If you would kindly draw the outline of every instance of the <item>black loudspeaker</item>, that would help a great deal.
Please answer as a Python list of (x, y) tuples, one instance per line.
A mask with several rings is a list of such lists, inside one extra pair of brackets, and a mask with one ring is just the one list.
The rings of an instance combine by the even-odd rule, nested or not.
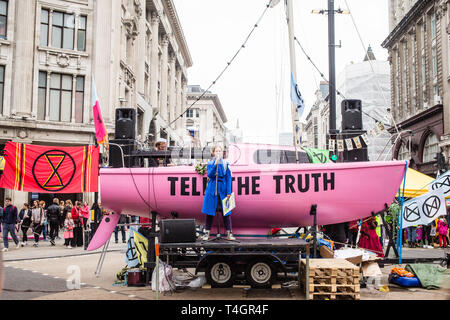
[[(361, 143), (362, 147), (361, 149), (357, 149), (354, 142), (352, 141), (353, 146), (354, 150), (348, 150), (344, 140), (345, 151), (341, 153), (341, 162), (355, 162), (368, 161), (368, 150), (366, 145), (362, 138), (360, 138)], [(339, 139), (351, 139), (366, 133), (366, 131), (349, 131), (341, 133)]]
[[(140, 166), (136, 162), (138, 158), (131, 158), (130, 156), (136, 149), (136, 144), (135, 140), (131, 139), (116, 139), (110, 141), (109, 156), (109, 166), (115, 168), (120, 168), (124, 166), (128, 168), (133, 167)], [(120, 145), (123, 151), (123, 164), (122, 161), (122, 154), (121, 149), (116, 145)]]
[(342, 123), (342, 131), (351, 130), (363, 130), (362, 117), (362, 104), (361, 100), (343, 100), (341, 105)]
[(196, 232), (195, 219), (169, 219), (165, 220), (161, 220), (160, 225), (160, 234), (159, 243), (192, 243), (196, 242)]
[(115, 139), (135, 139), (136, 125), (136, 110), (131, 108), (117, 108), (116, 111)]

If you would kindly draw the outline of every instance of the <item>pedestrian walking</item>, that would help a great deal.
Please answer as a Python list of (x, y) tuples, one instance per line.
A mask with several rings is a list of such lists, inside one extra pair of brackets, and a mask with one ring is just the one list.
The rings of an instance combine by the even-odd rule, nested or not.
[(14, 206), (11, 201), (11, 198), (7, 197), (5, 200), (5, 207), (3, 211), (2, 225), (3, 233), (3, 237), (4, 245), (3, 252), (7, 252), (9, 249), (8, 234), (10, 233), (13, 240), (18, 248), (20, 248), (20, 244), (17, 236), (15, 232), (16, 228), (16, 225), (18, 221), (18, 212), (17, 207)]
[(31, 210), (31, 216), (32, 228), (34, 236), (35, 242), (33, 245), (34, 247), (38, 247), (39, 239), (40, 235), (43, 230), (44, 222), (44, 211), (42, 207), (40, 205), (38, 200), (34, 200), (33, 203), (33, 207)]
[(83, 235), (82, 224), (81, 207), (81, 203), (77, 200), (74, 207), (72, 208), (71, 215), (74, 222), (74, 228), (73, 233), (74, 233), (72, 241), (72, 247), (79, 247), (83, 246)]
[(48, 230), (48, 223), (47, 214), (47, 210), (45, 209), (46, 205), (45, 201), (41, 200), (39, 203), (42, 209), (43, 209), (44, 215), (44, 220), (42, 234), (43, 232), (43, 240), (45, 241), (49, 241), (47, 240)]
[(29, 229), (31, 225), (31, 211), (30, 207), (28, 203), (24, 203), (23, 207), (20, 212), (19, 215), (19, 222), (21, 227), (22, 235), (23, 233), (21, 246), (23, 247), (23, 246), (27, 245), (28, 236), (27, 235)]
[(50, 242), (52, 246), (55, 246), (55, 240), (58, 233), (59, 226), (61, 218), (60, 206), (59, 205), (59, 199), (54, 197), (52, 205), (49, 206), (47, 210), (47, 218), (49, 223), (50, 229)]
[[(118, 243), (118, 233), (119, 229), (121, 230), (122, 240), (123, 243), (126, 243), (126, 240), (125, 227), (126, 226), (122, 225), (127, 223), (127, 216), (122, 214), (121, 213), (118, 224), (115, 228), (114, 230), (115, 238), (115, 243)], [(122, 226), (119, 226), (120, 225)]]
[(72, 218), (71, 213), (69, 212), (66, 217), (65, 221), (64, 222), (64, 234), (65, 244), (66, 248), (72, 248), (71, 244), (73, 240), (74, 234), (73, 229), (74, 231), (74, 222)]

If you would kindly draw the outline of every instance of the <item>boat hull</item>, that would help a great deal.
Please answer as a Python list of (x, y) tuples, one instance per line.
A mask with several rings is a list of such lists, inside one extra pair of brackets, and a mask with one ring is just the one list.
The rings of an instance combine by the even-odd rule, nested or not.
[[(340, 223), (370, 216), (372, 212), (382, 211), (385, 204), (391, 203), (403, 178), (406, 163), (402, 160), (389, 162), (371, 162), (327, 164), (299, 164), (231, 166), (233, 181), (232, 187), (236, 198), (236, 207), (232, 212), (233, 231), (245, 230), (250, 234), (268, 230), (273, 227), (292, 227), (313, 225), (313, 220), (310, 211), (312, 205), (317, 205), (317, 224), (322, 225)], [(101, 200), (104, 207), (117, 213), (149, 217), (152, 211), (158, 212), (160, 218), (172, 218), (171, 213), (176, 212), (181, 219), (192, 218), (202, 224), (205, 219), (201, 211), (207, 178), (196, 173), (192, 166), (181, 167), (100, 169)]]

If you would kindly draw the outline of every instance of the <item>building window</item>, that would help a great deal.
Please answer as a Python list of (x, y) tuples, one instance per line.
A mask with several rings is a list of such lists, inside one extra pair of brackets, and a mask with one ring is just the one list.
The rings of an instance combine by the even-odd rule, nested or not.
[(3, 107), (4, 93), (4, 89), (5, 71), (5, 66), (1, 65), (3, 66), (0, 66), (0, 115), (3, 114)]
[(41, 71), (39, 72), (38, 89), (38, 102), (37, 119), (40, 120), (45, 120), (46, 103), (47, 89), (47, 72)]
[[(79, 16), (77, 19), (74, 14), (56, 11), (53, 11), (51, 20), (50, 17), (50, 13), (49, 9), (42, 9), (41, 14), (40, 43), (41, 46), (48, 46), (50, 41), (52, 47), (65, 49), (74, 50), (75, 40), (75, 32), (77, 36), (76, 50), (85, 52), (86, 48), (87, 16)], [(52, 35), (50, 40), (49, 38), (49, 31), (51, 27)]]
[[(50, 80), (51, 81), (47, 82), (47, 73), (43, 71), (39, 72), (38, 95), (38, 111), (37, 116), (40, 121), (45, 119), (47, 99), (48, 99), (49, 109), (49, 121), (66, 122), (71, 122), (73, 116), (76, 123), (83, 123), (85, 88), (85, 76), (79, 76), (75, 77), (75, 88), (73, 88), (73, 84), (74, 79), (73, 75), (53, 73), (49, 76)], [(75, 97), (75, 105), (73, 106), (72, 98)], [(47, 87), (49, 87), (49, 95), (47, 98)], [(72, 109), (74, 107), (74, 113), (72, 116)]]
[(48, 46), (49, 25), (49, 11), (45, 9), (44, 8), (41, 12), (41, 18), (40, 37), (40, 45), (43, 46)]
[(75, 122), (78, 123), (83, 123), (84, 104), (85, 88), (85, 77), (83, 76), (77, 76), (76, 79), (75, 101)]
[(86, 41), (87, 17), (85, 16), (80, 16), (79, 19), (78, 23), (77, 40), (77, 50), (80, 51), (85, 51), (86, 49)]
[(8, 1), (4, 0), (0, 0), (0, 39), (6, 39), (7, 35), (7, 31), (8, 5)]
[(423, 154), (423, 163), (431, 162), (435, 160), (436, 153), (440, 152), (439, 142), (437, 137), (435, 134), (431, 133), (427, 138), (425, 141), (424, 145)]

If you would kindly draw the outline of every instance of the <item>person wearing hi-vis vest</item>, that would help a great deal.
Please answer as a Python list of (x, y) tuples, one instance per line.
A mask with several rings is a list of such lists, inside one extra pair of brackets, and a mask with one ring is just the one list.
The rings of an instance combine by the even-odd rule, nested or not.
[[(202, 213), (206, 214), (205, 230), (206, 230), (203, 240), (208, 240), (214, 216), (218, 213), (223, 216), (223, 219), (227, 233), (227, 240), (235, 240), (232, 234), (231, 211), (224, 215), (223, 215), (222, 200), (231, 197), (232, 181), (232, 177), (228, 162), (223, 159), (223, 150), (221, 146), (213, 146), (211, 151), (213, 159), (208, 162), (207, 167), (208, 184), (207, 185), (202, 208)], [(216, 174), (218, 182), (216, 189)]]

